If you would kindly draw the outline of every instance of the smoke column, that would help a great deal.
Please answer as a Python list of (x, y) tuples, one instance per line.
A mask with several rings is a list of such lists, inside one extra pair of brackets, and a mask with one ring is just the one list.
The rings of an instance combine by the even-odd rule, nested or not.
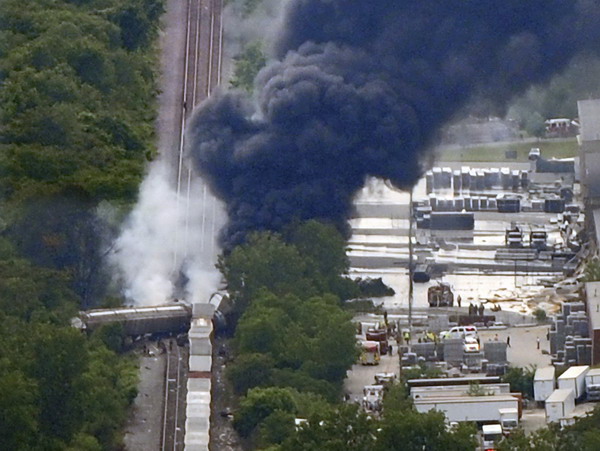
[(111, 260), (121, 278), (120, 283), (124, 288), (124, 295), (131, 302), (138, 305), (157, 305), (172, 301), (176, 296), (190, 302), (206, 301), (219, 285), (220, 275), (215, 267), (216, 255), (219, 250), (215, 242), (215, 231), (223, 221), (221, 209), (207, 193), (205, 185), (197, 178), (191, 180), (189, 195), (186, 189), (178, 196), (172, 182), (172, 176), (165, 161), (159, 159), (152, 166), (140, 189), (139, 201), (125, 223), (121, 235), (115, 243), (115, 250), (111, 256)]
[(241, 241), (249, 230), (279, 230), (293, 219), (317, 218), (332, 222), (343, 230), (352, 207), (352, 197), (370, 175), (386, 179), (399, 188), (410, 188), (421, 175), (424, 150), (433, 142), (439, 129), (473, 98), (481, 96), (500, 107), (532, 84), (543, 82), (565, 67), (577, 52), (599, 49), (599, 1), (535, 0), (291, 0), (273, 55), (278, 60), (261, 71), (256, 80), (256, 98), (250, 99), (236, 91), (211, 97), (194, 116), (191, 133), (193, 144), (190, 149), (196, 169), (209, 181), (215, 194), (225, 201), (229, 222), (221, 237), (227, 248)]

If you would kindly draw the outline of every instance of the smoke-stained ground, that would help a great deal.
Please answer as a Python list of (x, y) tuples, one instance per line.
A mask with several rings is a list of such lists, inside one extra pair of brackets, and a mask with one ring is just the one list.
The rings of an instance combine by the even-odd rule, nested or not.
[(195, 114), (190, 132), (193, 140), (191, 154), (197, 170), (209, 181), (214, 192), (226, 202), (229, 222), (222, 235), (226, 248), (241, 241), (249, 230), (279, 229), (294, 219), (320, 218), (334, 223), (344, 230), (354, 195), (369, 175), (387, 179), (400, 188), (410, 188), (422, 173), (425, 151), (435, 138), (438, 130), (475, 96), (483, 96), (500, 107), (531, 84), (542, 82), (563, 68), (578, 51), (598, 48), (599, 1), (535, 0), (448, 0), (383, 0), (375, 2), (360, 0), (297, 0), (290, 2), (284, 26), (275, 45), (277, 61), (261, 71), (256, 80), (256, 98), (249, 99), (239, 92), (226, 92), (212, 97)]

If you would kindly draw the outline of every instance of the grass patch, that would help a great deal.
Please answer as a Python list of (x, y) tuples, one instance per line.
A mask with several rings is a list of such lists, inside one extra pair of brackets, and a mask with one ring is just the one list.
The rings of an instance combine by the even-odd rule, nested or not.
[[(500, 145), (496, 144), (481, 145), (459, 149), (446, 149), (435, 152), (437, 161), (460, 162), (494, 162), (511, 161), (524, 162), (528, 161), (528, 155), (531, 148), (536, 147), (540, 148), (542, 156), (547, 159), (554, 158), (567, 158), (577, 156), (578, 148), (576, 139), (565, 141), (556, 141), (520, 142)], [(506, 159), (506, 151), (516, 151), (517, 155), (516, 159)]]

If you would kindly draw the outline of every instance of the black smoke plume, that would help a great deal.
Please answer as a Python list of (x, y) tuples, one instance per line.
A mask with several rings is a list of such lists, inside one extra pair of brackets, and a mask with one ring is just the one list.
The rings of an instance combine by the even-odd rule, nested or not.
[(196, 113), (191, 126), (191, 153), (196, 169), (209, 181), (215, 194), (226, 202), (229, 222), (221, 237), (226, 248), (241, 241), (249, 230), (279, 230), (294, 219), (317, 218), (332, 222), (343, 230), (351, 210), (353, 197), (369, 175), (387, 179), (400, 188), (410, 188), (422, 174), (423, 153), (436, 137), (436, 132), (476, 95), (500, 106), (532, 84), (543, 82), (563, 68), (577, 52), (599, 49), (599, 0), (291, 0), (275, 52), (276, 62), (262, 70), (256, 81), (256, 100), (235, 91), (212, 96)]

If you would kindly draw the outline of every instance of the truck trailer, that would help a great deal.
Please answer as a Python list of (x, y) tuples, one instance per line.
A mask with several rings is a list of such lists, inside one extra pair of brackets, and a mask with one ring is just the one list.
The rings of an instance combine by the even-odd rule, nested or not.
[(558, 389), (569, 389), (573, 390), (575, 400), (578, 400), (584, 397), (585, 393), (585, 376), (589, 370), (589, 366), (586, 365), (582, 366), (575, 366), (571, 367), (558, 378)]
[(500, 409), (519, 409), (519, 399), (510, 395), (499, 395), (497, 396), (476, 396), (433, 398), (415, 399), (414, 404), (417, 411), (421, 413), (425, 413), (431, 410), (437, 410), (445, 414), (448, 422), (463, 422), (470, 421), (480, 423), (500, 422), (501, 418)]
[(564, 388), (562, 389), (558, 388), (546, 399), (545, 406), (547, 423), (556, 422), (560, 422), (560, 420), (568, 417), (573, 411), (575, 407), (575, 399), (573, 390), (569, 388)]
[(555, 366), (550, 366), (548, 367), (538, 368), (535, 373), (534, 380), (534, 400), (538, 402), (544, 402), (552, 393), (555, 389)]

